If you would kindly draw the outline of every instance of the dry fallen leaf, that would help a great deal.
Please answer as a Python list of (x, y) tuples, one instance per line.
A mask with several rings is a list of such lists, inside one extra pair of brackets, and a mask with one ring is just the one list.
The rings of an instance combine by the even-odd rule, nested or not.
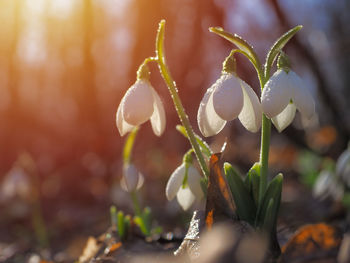
[(109, 255), (114, 252), (118, 250), (118, 249), (122, 247), (122, 243), (121, 242), (118, 242), (114, 243), (107, 247), (104, 252), (105, 255)]
[(236, 209), (230, 189), (227, 183), (226, 179), (222, 174), (221, 169), (219, 165), (220, 155), (222, 154), (213, 154), (210, 159), (210, 174), (209, 178), (207, 194), (206, 213), (206, 225), (209, 230), (214, 223), (222, 221), (230, 220), (234, 220), (236, 217), (235, 211)]
[(82, 254), (79, 258), (79, 262), (87, 262), (93, 257), (94, 257), (101, 247), (101, 243), (100, 245), (97, 240), (93, 237), (89, 237), (89, 238), (84, 249)]
[(332, 257), (336, 256), (342, 239), (342, 234), (340, 230), (335, 227), (322, 223), (317, 224), (308, 225), (301, 227), (282, 249), (282, 262), (300, 262), (305, 259), (312, 259)]

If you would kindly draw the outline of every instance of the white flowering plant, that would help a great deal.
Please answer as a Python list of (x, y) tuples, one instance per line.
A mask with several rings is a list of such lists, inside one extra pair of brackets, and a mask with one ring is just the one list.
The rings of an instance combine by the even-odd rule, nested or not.
[(111, 220), (111, 224), (116, 230), (120, 239), (123, 240), (127, 239), (129, 234), (131, 225), (136, 225), (144, 236), (149, 236), (153, 234), (158, 234), (162, 232), (162, 228), (156, 225), (152, 217), (152, 213), (150, 207), (144, 207), (143, 210), (139, 201), (138, 190), (143, 186), (144, 178), (142, 174), (132, 162), (132, 152), (139, 129), (140, 128), (136, 125), (132, 127), (123, 147), (123, 168), (122, 177), (120, 181), (121, 188), (125, 191), (129, 193), (132, 201), (134, 213), (134, 218), (120, 210), (118, 212), (116, 206), (111, 206), (110, 210)]
[[(249, 223), (254, 228), (265, 232), (269, 235), (272, 249), (279, 251), (276, 235), (276, 225), (281, 196), (283, 177), (280, 173), (270, 180), (268, 178), (268, 162), (270, 141), (271, 121), (280, 133), (293, 121), (297, 109), (307, 118), (311, 118), (315, 112), (314, 100), (302, 81), (291, 69), (288, 57), (281, 51), (287, 43), (303, 26), (297, 26), (284, 34), (272, 46), (267, 55), (265, 64), (262, 64), (252, 46), (239, 36), (229, 33), (218, 27), (208, 29), (231, 42), (235, 47), (224, 61), (222, 73), (218, 80), (207, 90), (199, 106), (197, 119), (200, 132), (206, 137), (218, 134), (224, 127), (227, 122), (238, 118), (244, 127), (251, 132), (257, 133), (261, 128), (260, 160), (254, 164), (244, 177), (240, 175), (230, 163), (225, 163), (223, 169), (226, 176), (227, 186), (231, 191), (235, 205), (238, 218)], [(165, 21), (160, 22), (156, 40), (156, 47), (155, 56), (146, 58), (139, 68), (135, 84), (131, 86), (122, 99), (117, 112), (116, 123), (121, 136), (132, 130), (136, 126), (150, 120), (154, 132), (158, 137), (163, 133), (165, 126), (165, 115), (163, 105), (157, 93), (149, 81), (149, 70), (147, 64), (151, 62), (156, 62), (173, 100), (178, 115), (182, 125), (176, 128), (190, 141), (191, 148), (185, 155), (182, 163), (173, 173), (170, 177), (166, 187), (166, 196), (170, 201), (176, 196), (179, 203), (184, 210), (188, 209), (196, 198), (201, 198), (206, 195), (208, 182), (211, 175), (208, 164), (212, 151), (202, 138), (194, 133), (178, 93), (176, 84), (171, 75), (166, 62), (164, 47)], [(260, 83), (261, 97), (250, 86), (237, 75), (235, 57), (238, 53), (245, 56), (251, 63), (255, 69)], [(197, 159), (202, 175), (196, 169), (193, 165), (193, 152)], [(277, 59), (277, 71), (270, 77), (271, 71)]]

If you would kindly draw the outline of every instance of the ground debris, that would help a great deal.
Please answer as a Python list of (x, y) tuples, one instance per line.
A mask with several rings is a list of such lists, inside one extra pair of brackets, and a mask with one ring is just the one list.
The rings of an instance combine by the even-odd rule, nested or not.
[(171, 240), (161, 237), (146, 238), (134, 233), (127, 238), (129, 239), (121, 241), (118, 236), (116, 231), (111, 228), (105, 233), (97, 238), (90, 237), (87, 242), (82, 254), (79, 258), (79, 263), (104, 263), (115, 262), (113, 263), (133, 262), (140, 257), (144, 258), (152, 254), (153, 262), (162, 262), (160, 261), (153, 261), (158, 258), (163, 258), (170, 254), (173, 258), (172, 254), (175, 248), (179, 246), (179, 243), (177, 239)]
[[(312, 224), (301, 227), (289, 240), (286, 245), (282, 248), (281, 263), (304, 262), (336, 262), (335, 258), (336, 259), (342, 239), (342, 233), (340, 229), (334, 226), (328, 225), (324, 223), (317, 224)], [(330, 261), (323, 261), (325, 260), (332, 260)]]

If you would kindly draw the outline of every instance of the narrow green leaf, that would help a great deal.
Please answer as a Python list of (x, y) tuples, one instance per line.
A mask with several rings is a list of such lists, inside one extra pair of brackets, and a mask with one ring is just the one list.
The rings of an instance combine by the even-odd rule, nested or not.
[(302, 27), (301, 25), (300, 25), (293, 28), (281, 36), (273, 45), (267, 55), (265, 66), (265, 77), (267, 80), (270, 76), (270, 71), (277, 56), (282, 49), (288, 42)]
[(142, 218), (138, 216), (135, 216), (134, 218), (134, 222), (140, 229), (142, 233), (146, 236), (148, 236), (149, 235), (148, 230)]
[(275, 220), (275, 215), (273, 211), (274, 199), (272, 198), (271, 197), (266, 208), (266, 210), (263, 221), (263, 228), (267, 233), (271, 233), (273, 228), (273, 223)]
[[(280, 204), (282, 188), (283, 178), (283, 174), (278, 174), (270, 183), (268, 186), (258, 211), (256, 225), (261, 228), (268, 227), (266, 230), (270, 232), (276, 228), (277, 218)], [(273, 201), (272, 206), (273, 207), (269, 208), (271, 198)]]
[(146, 230), (146, 233), (143, 233), (147, 236), (150, 235), (151, 231), (152, 223), (152, 218), (151, 209), (149, 207), (145, 207), (143, 213), (143, 219)]
[(251, 185), (250, 187), (252, 196), (253, 196), (256, 206), (258, 206), (259, 198), (259, 190), (260, 178), (260, 174), (261, 164), (259, 163), (255, 163), (251, 168), (248, 173), (250, 175), (251, 179)]
[(251, 173), (248, 172), (245, 178), (244, 179), (244, 183), (250, 194), (252, 194), (252, 180)]
[(229, 163), (224, 163), (224, 169), (226, 177), (236, 205), (237, 209), (237, 213), (240, 219), (245, 221), (253, 225), (255, 220), (256, 214), (256, 207), (253, 200), (241, 177)]
[[(203, 154), (204, 154), (208, 157), (209, 157), (213, 154), (208, 144), (198, 135), (194, 133), (196, 140), (200, 147)], [(182, 135), (188, 139), (188, 136), (185, 127), (181, 125), (177, 125), (176, 128)]]
[(130, 215), (126, 215), (124, 218), (125, 232), (125, 238), (127, 237), (130, 232), (131, 221), (131, 217)]
[(158, 226), (152, 229), (152, 233), (150, 234), (157, 234), (155, 235), (159, 234), (158, 235), (162, 233), (163, 232), (163, 228), (160, 226)]
[(125, 231), (126, 233), (125, 228), (124, 213), (121, 211), (120, 210), (117, 214), (118, 222), (118, 226), (117, 230), (118, 234), (121, 239), (125, 239), (126, 235), (125, 236)]
[(207, 196), (208, 180), (206, 178), (202, 177), (200, 180), (200, 185), (205, 197)]
[(269, 236), (270, 248), (273, 257), (277, 258), (280, 255), (281, 251), (278, 241), (277, 236), (277, 234), (276, 219), (277, 221), (276, 206), (278, 211), (279, 204), (280, 200), (275, 201), (275, 199), (271, 198), (270, 197), (266, 210), (263, 224), (262, 225), (262, 230)]
[(115, 206), (113, 204), (110, 208), (110, 212), (111, 222), (112, 227), (115, 228), (117, 227), (118, 221), (117, 210)]
[(236, 34), (232, 34), (223, 30), (221, 27), (211, 27), (210, 26), (209, 31), (214, 33), (224, 38), (229, 41), (235, 45), (241, 50), (242, 50), (244, 55), (250, 60), (256, 69), (260, 69), (261, 65), (259, 60), (252, 46), (247, 43), (244, 39)]
[(131, 154), (136, 136), (139, 129), (139, 128), (137, 125), (129, 134), (125, 142), (123, 150), (123, 157), (124, 165), (126, 165), (130, 163), (131, 158)]

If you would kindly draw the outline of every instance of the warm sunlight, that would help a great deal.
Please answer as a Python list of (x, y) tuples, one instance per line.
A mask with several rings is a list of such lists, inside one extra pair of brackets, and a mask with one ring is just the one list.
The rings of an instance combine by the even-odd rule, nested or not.
[(45, 9), (49, 11), (50, 15), (59, 17), (60, 18), (66, 18), (70, 13), (73, 7), (77, 2), (76, 0), (26, 0), (24, 4), (25, 5), (24, 9), (26, 13), (29, 18), (31, 16), (36, 17), (41, 15), (45, 13)]
[(71, 13), (74, 6), (78, 2), (75, 0), (50, 0), (50, 14), (53, 16), (55, 16), (62, 19), (67, 18)]
[(269, 0), (0, 0), (0, 227), (0, 262), (50, 263), (185, 262), (244, 263), (291, 262), (350, 262), (350, 106), (349, 71), (350, 7), (349, 0), (328, 1), (310, 0), (279, 1)]

